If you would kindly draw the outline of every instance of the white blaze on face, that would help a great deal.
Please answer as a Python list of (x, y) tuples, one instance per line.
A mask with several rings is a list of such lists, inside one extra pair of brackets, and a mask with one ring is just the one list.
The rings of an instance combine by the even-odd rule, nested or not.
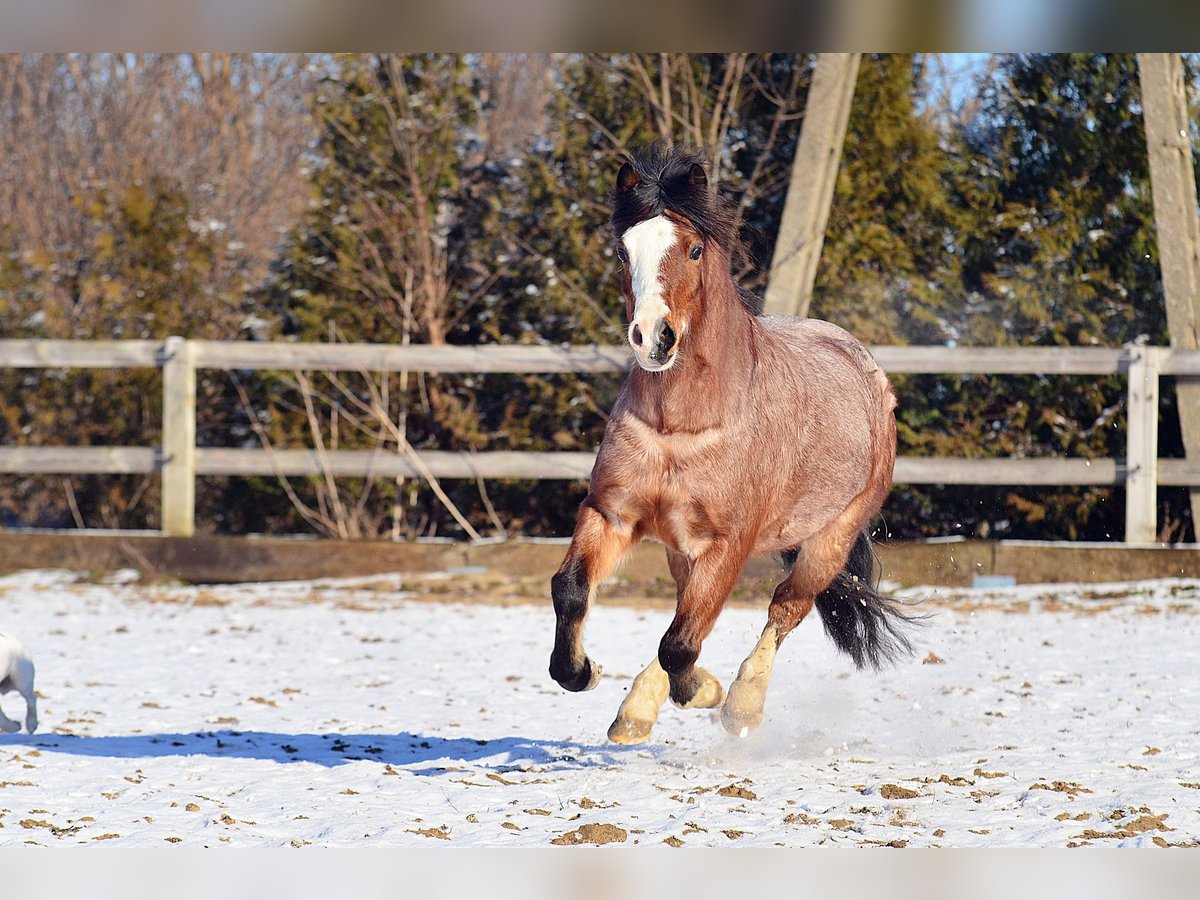
[(657, 324), (666, 319), (669, 309), (665, 301), (660, 276), (661, 264), (667, 253), (677, 240), (676, 226), (664, 216), (658, 216), (633, 226), (624, 233), (623, 241), (629, 261), (633, 294), (635, 302), (633, 321), (630, 327), (631, 345), (633, 328), (637, 327), (647, 342), (655, 332)]

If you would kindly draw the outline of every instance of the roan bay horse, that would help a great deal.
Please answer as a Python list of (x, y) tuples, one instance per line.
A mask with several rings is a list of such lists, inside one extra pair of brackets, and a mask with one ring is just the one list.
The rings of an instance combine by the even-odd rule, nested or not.
[[(722, 723), (730, 733), (744, 736), (760, 724), (773, 661), (780, 643), (816, 605), (829, 637), (860, 666), (881, 664), (911, 649), (900, 628), (908, 619), (876, 590), (875, 559), (865, 527), (890, 492), (896, 450), (895, 399), (887, 378), (862, 343), (831, 323), (803, 318), (758, 315), (760, 301), (735, 286), (730, 268), (737, 241), (733, 206), (711, 191), (699, 157), (653, 145), (634, 154), (620, 169), (612, 196), (612, 217), (635, 364), (612, 410), (568, 552), (551, 585), (557, 624), (549, 673), (567, 691), (595, 688), (602, 670), (584, 653), (583, 623), (594, 593), (632, 546), (646, 536), (663, 542), (677, 590), (677, 610), (652, 662), (634, 681), (607, 735), (624, 745), (646, 740), (666, 698), (685, 708), (721, 708)], [(701, 647), (751, 554), (777, 554), (787, 569), (770, 602), (765, 629), (726, 694), (717, 678), (696, 665)]]

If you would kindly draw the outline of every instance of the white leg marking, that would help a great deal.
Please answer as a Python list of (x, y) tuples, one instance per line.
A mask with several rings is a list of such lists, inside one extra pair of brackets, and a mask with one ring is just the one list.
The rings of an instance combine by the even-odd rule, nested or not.
[(621, 744), (634, 744), (643, 742), (648, 738), (662, 706), (669, 694), (669, 678), (656, 657), (635, 679), (614, 720), (608, 731), (610, 741)]
[(741, 665), (736, 680), (731, 684), (725, 704), (722, 710), (722, 722), (727, 731), (737, 736), (744, 737), (761, 725), (766, 693), (777, 648), (776, 629), (768, 625), (754, 649)]

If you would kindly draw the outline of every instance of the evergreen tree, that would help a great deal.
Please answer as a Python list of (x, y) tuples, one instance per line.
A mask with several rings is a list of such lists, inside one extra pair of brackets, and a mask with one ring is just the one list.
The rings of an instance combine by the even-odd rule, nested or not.
[[(288, 242), (266, 291), (249, 298), (225, 295), (216, 274), (230, 252), (220, 224), (201, 215), (179, 179), (148, 178), (79, 190), (76, 201), (88, 220), (66, 266), (23, 252), (16, 240), (0, 258), (0, 324), (8, 337), (234, 337), (245, 319), (253, 336), (394, 343), (620, 343), (625, 333), (607, 196), (625, 151), (660, 138), (708, 153), (715, 182), (739, 199), (752, 259), (734, 272), (741, 285), (762, 292), (800, 126), (812, 57), (800, 54), (571, 55), (495, 66), (485, 55), (334, 56), (312, 98), (318, 127), (308, 214)], [(939, 125), (920, 101), (928, 89), (920, 56), (868, 55), (862, 62), (815, 292), (812, 314), (838, 322), (872, 344), (1109, 345), (1166, 339), (1135, 59), (1126, 54), (1008, 56), (982, 86), (980, 116), (964, 125)], [(312, 446), (316, 426), (327, 446), (396, 448), (381, 418), (400, 423), (413, 447), (446, 450), (587, 450), (598, 444), (621, 378), (613, 377), (311, 374), (302, 386), (290, 372), (201, 376), (201, 443), (258, 445), (258, 429), (276, 446)], [(901, 453), (939, 456), (1123, 456), (1123, 378), (896, 377)], [(297, 530), (304, 515), (331, 533), (459, 533), (450, 516), (419, 481), (391, 487), (343, 478), (333, 494), (328, 481), (227, 480), (200, 491), (200, 527), (224, 530)], [(155, 373), (83, 371), (5, 375), (0, 424), (9, 443), (155, 444), (159, 393)], [(906, 488), (895, 492), (887, 523), (899, 537), (962, 532), (1002, 536), (1107, 538), (1121, 534), (1121, 493), (1110, 489)], [(509, 529), (567, 533), (585, 486), (554, 482), (450, 483), (443, 486), (477, 530), (493, 527), (492, 506)], [(156, 479), (76, 479), (74, 500), (87, 524), (152, 528), (157, 514)], [(39, 508), (40, 523), (66, 524), (73, 517), (61, 483), (26, 478), (0, 498), (9, 509)], [(1164, 406), (1163, 454), (1180, 452), (1169, 399)], [(1187, 514), (1183, 492), (1167, 493), (1171, 522)], [(521, 108), (523, 130), (497, 121)]]
[[(175, 334), (214, 338), (232, 337), (230, 312), (238, 310), (238, 299), (216, 296), (211, 288), (218, 250), (212, 227), (192, 217), (187, 197), (175, 181), (156, 177), (118, 191), (98, 191), (88, 203), (93, 241), (76, 249), (75, 293), (71, 307), (45, 302), (47, 280), (62, 274), (41, 265), (41, 259), (8, 257), (0, 270), (0, 315), (6, 337), (98, 339), (162, 339)], [(160, 374), (148, 369), (37, 369), (0, 372), (0, 441), (20, 446), (82, 445), (155, 446), (162, 428)], [(26, 525), (70, 526), (80, 521), (89, 527), (154, 528), (158, 519), (158, 479), (152, 476), (31, 477), (7, 480), (0, 489), (0, 514)], [(216, 395), (211, 379), (200, 380), (201, 409)]]
[(1131, 54), (1045, 54), (1007, 58), (998, 79), (986, 86), (981, 124), (965, 137), (967, 148), (978, 161), (971, 186), (981, 215), (964, 247), (964, 284), (986, 301), (987, 313), (971, 321), (972, 342), (1003, 344), (1015, 338), (1026, 344), (1117, 345), (1139, 338), (1156, 342), (1165, 340), (1165, 316), (1153, 231), (1153, 215), (1136, 58)]
[[(952, 184), (964, 219), (953, 241), (962, 258), (961, 307), (954, 329), (961, 343), (985, 345), (1118, 345), (1135, 340), (1164, 341), (1164, 323), (1135, 57), (1129, 55), (1070, 54), (1008, 57), (984, 87), (981, 119), (955, 137), (951, 155), (960, 161)], [(905, 378), (898, 420), (903, 451), (920, 455), (1121, 457), (1124, 453), (1123, 378), (1010, 377), (933, 378)], [(1121, 494), (1109, 488), (1012, 488), (964, 487), (899, 491), (892, 502), (903, 534), (969, 533), (1016, 537), (1113, 539), (1123, 532)]]
[(814, 291), (812, 315), (841, 324), (865, 342), (887, 344), (908, 343), (939, 344), (954, 336), (951, 323), (958, 300), (954, 292), (960, 278), (952, 241), (966, 223), (960, 209), (955, 207), (950, 182), (952, 159), (944, 152), (936, 126), (929, 115), (917, 112), (916, 101), (925, 89), (912, 55), (883, 54), (864, 57), (859, 73)]

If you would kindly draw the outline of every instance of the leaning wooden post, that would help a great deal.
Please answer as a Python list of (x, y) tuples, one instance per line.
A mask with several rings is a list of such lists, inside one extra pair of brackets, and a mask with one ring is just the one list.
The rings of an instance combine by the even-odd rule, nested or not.
[(1131, 345), (1131, 362), (1128, 373), (1127, 450), (1125, 544), (1154, 543), (1157, 539), (1157, 487), (1159, 374), (1164, 348)]
[[(1200, 214), (1198, 209), (1185, 82), (1179, 53), (1141, 53), (1138, 58), (1158, 249), (1165, 298), (1170, 347), (1195, 351), (1200, 345)], [(1200, 380), (1180, 377), (1176, 382), (1179, 416), (1185, 454), (1189, 461), (1200, 459)], [(1200, 488), (1191, 488), (1192, 527), (1200, 536)]]
[(822, 53), (817, 55), (809, 90), (801, 133), (794, 156), (790, 182), (773, 255), (765, 300), (766, 313), (804, 316), (808, 313), (843, 147), (861, 57), (861, 53)]
[(194, 534), (196, 413), (196, 379), (193, 344), (181, 337), (169, 337), (163, 345), (163, 401), (161, 503), (162, 530), (167, 536), (190, 537)]

